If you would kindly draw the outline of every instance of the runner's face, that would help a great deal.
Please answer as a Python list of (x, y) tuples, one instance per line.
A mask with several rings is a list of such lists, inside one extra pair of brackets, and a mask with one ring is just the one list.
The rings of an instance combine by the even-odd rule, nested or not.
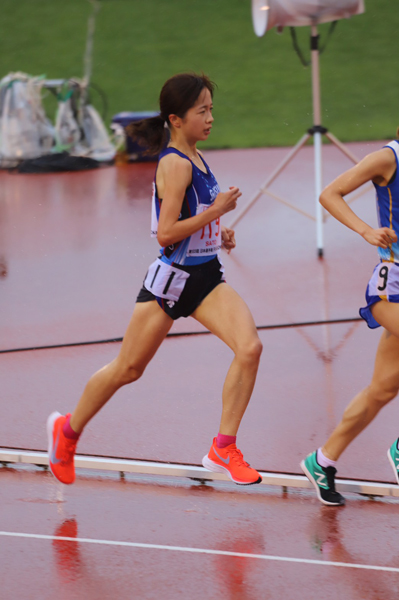
[(189, 140), (194, 142), (207, 139), (210, 133), (214, 119), (212, 115), (213, 104), (210, 91), (205, 87), (200, 94), (194, 106), (189, 109), (182, 120), (182, 127), (185, 134)]

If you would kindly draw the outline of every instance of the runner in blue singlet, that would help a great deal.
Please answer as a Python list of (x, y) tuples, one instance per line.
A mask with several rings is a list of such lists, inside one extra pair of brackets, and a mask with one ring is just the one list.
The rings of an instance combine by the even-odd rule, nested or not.
[[(219, 186), (211, 170), (200, 153), (197, 154), (202, 162), (201, 168), (192, 162), (187, 156), (174, 147), (168, 147), (160, 152), (159, 160), (171, 153), (175, 154), (192, 163), (192, 180), (190, 185), (186, 190), (180, 215), (178, 220), (186, 219), (209, 207), (213, 203), (220, 191)], [(196, 232), (204, 241), (200, 250), (193, 247), (193, 240), (191, 236), (169, 247), (161, 249), (162, 260), (168, 264), (191, 265), (203, 263), (213, 259), (218, 253), (221, 247), (221, 230), (219, 217), (214, 225), (208, 225), (205, 231)], [(157, 237), (158, 229), (158, 222), (162, 200), (158, 195), (155, 175), (152, 205), (152, 218), (151, 237)], [(217, 241), (210, 244), (210, 239)]]
[[(323, 192), (320, 198), (322, 205), (339, 221), (363, 237), (365, 241), (378, 248), (380, 262), (375, 268), (366, 290), (366, 306), (360, 309), (360, 314), (366, 321), (370, 328), (385, 327), (377, 351), (374, 371), (370, 385), (360, 392), (347, 407), (342, 419), (325, 444), (306, 458), (301, 464), (303, 470), (315, 487), (319, 499), (322, 503), (330, 505), (344, 505), (344, 498), (335, 489), (336, 462), (344, 450), (355, 438), (375, 417), (383, 406), (395, 398), (399, 390), (399, 246), (396, 232), (399, 231), (399, 141), (395, 140), (377, 151), (367, 156), (358, 164), (331, 183)], [(360, 219), (342, 198), (368, 181), (372, 181), (376, 190), (379, 228), (372, 228)], [(394, 471), (396, 480), (399, 484), (399, 439), (392, 444), (387, 453), (389, 461)]]
[[(196, 146), (198, 141), (206, 140), (211, 132), (214, 84), (204, 75), (182, 74), (171, 78), (163, 86), (160, 97), (160, 116), (132, 124), (128, 131), (155, 155), (165, 146), (168, 129), (170, 133), (169, 146), (160, 153), (154, 184), (151, 230), (161, 245), (160, 256), (149, 267), (118, 356), (115, 360), (93, 375), (72, 415), (51, 414), (47, 423), (50, 471), (62, 482), (69, 484), (75, 480), (74, 457), (78, 438), (84, 427), (120, 387), (138, 379), (169, 332), (175, 318), (191, 316), (224, 341), (234, 351), (234, 359), (226, 377), (222, 394), (222, 413), (219, 431), (202, 462), (207, 469), (225, 474), (236, 483), (243, 485), (260, 483), (260, 474), (246, 462), (236, 444), (236, 434), (253, 390), (262, 349), (253, 318), (245, 302), (224, 280), (224, 270), (219, 258), (219, 252), (222, 246), (229, 251), (235, 247), (234, 231), (221, 225), (220, 216), (234, 209), (241, 194), (237, 186), (221, 193), (216, 180)], [(160, 422), (160, 437), (163, 426)]]

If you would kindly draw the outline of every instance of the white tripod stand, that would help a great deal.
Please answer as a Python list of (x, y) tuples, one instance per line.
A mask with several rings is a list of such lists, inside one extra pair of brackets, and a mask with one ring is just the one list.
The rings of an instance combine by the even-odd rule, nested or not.
[[(238, 223), (251, 207), (263, 194), (267, 194), (304, 215), (316, 221), (317, 245), (317, 253), (319, 258), (323, 258), (323, 211), (318, 199), (322, 190), (322, 134), (355, 164), (359, 162), (357, 158), (329, 131), (321, 123), (320, 81), (319, 76), (319, 37), (316, 25), (311, 25), (311, 55), (312, 77), (313, 115), (313, 125), (303, 136), (250, 200), (235, 216), (229, 226), (233, 227)], [(313, 136), (314, 151), (316, 217), (305, 212), (294, 205), (280, 198), (268, 189), (272, 183), (308, 141)]]

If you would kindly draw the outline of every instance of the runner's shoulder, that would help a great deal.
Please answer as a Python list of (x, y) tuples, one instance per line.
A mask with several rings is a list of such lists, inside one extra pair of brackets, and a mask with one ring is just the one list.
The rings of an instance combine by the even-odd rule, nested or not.
[(157, 179), (160, 178), (165, 181), (173, 181), (179, 185), (187, 187), (189, 186), (192, 180), (192, 166), (190, 161), (174, 153), (171, 153), (164, 156), (160, 161), (158, 166)]
[(179, 155), (177, 153), (171, 152), (162, 157), (159, 162), (159, 167), (166, 171), (171, 169), (176, 170), (183, 172), (187, 172), (191, 173), (192, 167), (190, 160)]

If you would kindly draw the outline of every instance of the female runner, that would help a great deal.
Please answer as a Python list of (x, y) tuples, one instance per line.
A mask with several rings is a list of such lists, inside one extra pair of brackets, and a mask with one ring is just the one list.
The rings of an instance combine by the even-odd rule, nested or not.
[(222, 396), (222, 412), (219, 432), (202, 463), (208, 470), (226, 473), (235, 483), (246, 485), (261, 482), (261, 476), (246, 463), (236, 445), (236, 434), (254, 387), (262, 348), (252, 316), (245, 302), (224, 280), (223, 269), (218, 254), (222, 246), (229, 251), (235, 247), (234, 231), (221, 226), (219, 217), (235, 208), (241, 193), (236, 186), (222, 193), (214, 176), (196, 146), (198, 141), (208, 139), (213, 121), (212, 111), (213, 84), (205, 75), (181, 74), (171, 78), (164, 84), (160, 96), (160, 116), (130, 125), (129, 133), (146, 144), (151, 152), (157, 153), (164, 147), (168, 127), (170, 132), (169, 146), (161, 151), (154, 181), (151, 230), (161, 246), (160, 257), (150, 266), (139, 295), (118, 356), (111, 362), (91, 377), (73, 413), (63, 416), (57, 412), (51, 414), (47, 422), (50, 468), (55, 477), (65, 484), (72, 484), (75, 478), (74, 456), (78, 439), (84, 427), (119, 388), (139, 378), (165, 338), (175, 319), (191, 315), (230, 347), (235, 355), (224, 384)]
[[(399, 231), (399, 176), (398, 171), (399, 141), (396, 140), (367, 156), (358, 164), (337, 178), (321, 193), (320, 202), (336, 219), (360, 235), (370, 244), (378, 247), (380, 262), (375, 268), (366, 290), (366, 307), (360, 309), (360, 314), (371, 329), (382, 326), (384, 330), (377, 351), (374, 371), (370, 385), (360, 392), (347, 407), (340, 423), (333, 432), (323, 447), (311, 454), (301, 463), (301, 467), (316, 489), (319, 500), (326, 505), (343, 505), (346, 501), (335, 489), (336, 462), (342, 453), (353, 440), (375, 417), (383, 406), (389, 402), (397, 395), (399, 388), (399, 245), (395, 231)], [(342, 197), (355, 190), (368, 181), (372, 181), (376, 190), (378, 219), (380, 227), (376, 229), (372, 228), (355, 215)], [(388, 451), (388, 458), (393, 468), (398, 484), (399, 451), (397, 439)]]

